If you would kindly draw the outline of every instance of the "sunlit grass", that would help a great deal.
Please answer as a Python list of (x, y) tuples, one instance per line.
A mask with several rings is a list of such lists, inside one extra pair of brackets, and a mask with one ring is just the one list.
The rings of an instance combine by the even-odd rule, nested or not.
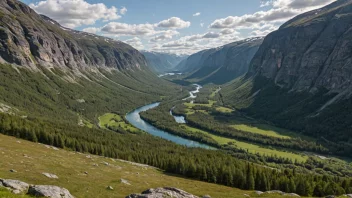
[[(157, 168), (134, 165), (127, 162), (97, 156), (62, 150), (55, 150), (44, 145), (30, 142), (8, 136), (0, 135), (0, 153), (1, 157), (0, 164), (0, 178), (9, 179), (17, 179), (32, 184), (43, 185), (54, 185), (66, 188), (77, 198), (83, 197), (106, 198), (112, 197), (123, 198), (132, 193), (139, 193), (149, 188), (166, 187), (176, 187), (198, 196), (209, 195), (216, 198), (225, 198), (240, 197), (251, 192), (233, 188), (194, 180), (167, 174)], [(6, 191), (0, 190), (0, 197), (16, 198), (21, 197), (27, 198), (29, 196), (15, 196)], [(60, 179), (51, 179), (46, 177), (41, 174), (43, 171), (57, 175)], [(127, 185), (120, 182), (121, 178), (127, 180), (132, 185)], [(112, 186), (115, 190), (106, 190), (107, 186)], [(12, 169), (16, 170), (16, 173), (9, 172)], [(106, 166), (104, 162), (110, 163)]]
[(115, 114), (111, 113), (107, 113), (102, 116), (99, 117), (99, 126), (103, 128), (107, 129), (107, 126), (114, 127), (120, 127), (124, 129), (124, 130), (128, 130), (134, 132), (140, 131), (131, 125), (127, 123), (122, 119), (120, 115)]
[(308, 158), (307, 156), (296, 154), (294, 153), (281, 151), (273, 149), (267, 148), (257, 145), (244, 142), (229, 138), (218, 136), (205, 131), (188, 126), (186, 126), (186, 129), (192, 132), (198, 133), (202, 133), (209, 136), (214, 139), (218, 143), (223, 145), (228, 144), (232, 142), (234, 146), (245, 150), (250, 153), (256, 154), (259, 153), (260, 155), (273, 156), (288, 158), (292, 160), (296, 160), (300, 162), (305, 162)]

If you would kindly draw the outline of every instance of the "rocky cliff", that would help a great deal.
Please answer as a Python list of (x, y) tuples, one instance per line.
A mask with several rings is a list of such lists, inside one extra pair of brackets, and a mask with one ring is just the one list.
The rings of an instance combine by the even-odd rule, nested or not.
[(352, 74), (352, 0), (339, 0), (330, 5), (320, 9), (312, 11), (296, 17), (281, 26), (279, 30), (272, 33), (267, 36), (254, 58), (251, 64), (251, 74), (256, 74), (273, 80), (277, 85), (298, 91), (302, 91), (306, 90), (314, 92), (321, 88), (339, 92), (350, 89), (352, 84), (351, 78)]
[(63, 69), (75, 70), (103, 68), (110, 69), (134, 69), (143, 67), (146, 63), (144, 56), (135, 49), (125, 43), (111, 39), (91, 34), (73, 30), (63, 27), (58, 23), (47, 17), (39, 15), (26, 5), (16, 0), (0, 0), (0, 63), (9, 63), (29, 67), (35, 70), (39, 65), (47, 68), (56, 67)]
[(170, 72), (183, 60), (187, 58), (187, 56), (185, 55), (179, 55), (166, 53), (158, 52), (146, 51), (142, 51), (140, 52), (144, 55), (151, 70), (159, 74), (161, 74), (166, 72)]
[(257, 51), (259, 47), (262, 42), (262, 38), (252, 38), (228, 44), (221, 47), (202, 51), (192, 55), (184, 61), (183, 61), (176, 67), (179, 71), (191, 73), (187, 78), (196, 80), (200, 83), (204, 84), (208, 83), (221, 84), (228, 82), (246, 73), (248, 70), (250, 62)]
[(285, 23), (276, 31), (267, 36), (252, 60), (249, 71), (245, 77), (224, 88), (221, 92), (225, 103), (242, 110), (253, 117), (267, 120), (277, 125), (318, 138), (322, 144), (333, 144), (339, 148), (335, 153), (348, 154), (352, 148), (352, 123), (351, 119), (352, 115), (351, 107), (352, 101), (351, 95), (352, 89), (352, 0), (338, 0), (328, 6), (302, 14)]

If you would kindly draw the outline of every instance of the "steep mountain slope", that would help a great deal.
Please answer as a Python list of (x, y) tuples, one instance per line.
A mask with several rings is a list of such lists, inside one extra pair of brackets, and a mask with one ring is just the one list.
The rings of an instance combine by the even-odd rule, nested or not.
[(0, 2), (0, 51), (1, 57), (0, 62), (5, 62), (30, 67), (34, 69), (39, 65), (47, 67), (57, 67), (74, 70), (85, 69), (108, 68), (121, 70), (122, 69), (137, 69), (146, 65), (145, 59), (137, 50), (122, 42), (102, 37), (65, 28), (61, 26), (56, 22), (44, 16), (40, 16), (26, 5), (16, 0), (4, 0)]
[(221, 47), (202, 51), (192, 55), (188, 58), (180, 63), (176, 68), (176, 69), (182, 72), (192, 73), (185, 79), (196, 81), (202, 84), (212, 83), (217, 84), (223, 84), (232, 80), (239, 76), (245, 74), (248, 70), (249, 64), (252, 58), (258, 49), (262, 42), (262, 38), (252, 38), (228, 44)]
[(327, 142), (331, 140), (349, 142), (345, 144), (340, 144), (341, 148), (339, 152), (350, 152), (351, 146), (352, 124), (351, 101), (352, 49), (352, 0), (339, 0), (323, 8), (300, 15), (282, 25), (280, 29), (270, 34), (264, 39), (263, 43), (250, 64), (250, 70), (245, 78), (239, 80), (222, 90), (224, 101), (228, 104), (241, 109), (253, 116), (271, 121), (275, 123), (322, 139)]
[[(83, 118), (93, 123), (98, 116), (107, 112), (115, 112), (122, 115), (136, 107), (152, 101), (160, 100), (160, 96), (170, 95), (173, 91), (172, 85), (160, 79), (149, 70), (144, 56), (137, 50), (122, 42), (99, 36), (65, 28), (51, 19), (37, 14), (25, 4), (15, 0), (2, 0), (0, 4), (0, 71), (1, 78), (0, 87), (1, 92), (0, 103), (13, 109), (18, 109), (19, 114), (48, 120), (57, 119), (57, 121), (74, 123)], [(160, 84), (157, 90), (155, 84)], [(1, 112), (6, 111), (1, 108)]]
[(141, 52), (145, 57), (147, 61), (148, 65), (151, 69), (153, 71), (159, 74), (161, 74), (167, 72), (173, 71), (174, 67), (178, 65), (181, 61), (187, 58), (187, 56), (185, 55), (180, 55), (165, 53), (159, 52), (145, 51), (141, 51)]

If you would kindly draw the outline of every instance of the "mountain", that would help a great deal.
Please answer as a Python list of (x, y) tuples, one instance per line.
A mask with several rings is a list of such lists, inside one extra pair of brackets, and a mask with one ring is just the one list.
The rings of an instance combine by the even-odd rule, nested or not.
[(181, 61), (187, 58), (187, 55), (181, 55), (158, 52), (146, 51), (142, 51), (140, 52), (144, 55), (151, 70), (159, 74), (165, 73), (168, 72), (173, 71), (174, 67), (178, 65)]
[(238, 80), (222, 90), (223, 98), (226, 103), (243, 111), (254, 117), (267, 120), (281, 126), (316, 137), (321, 138), (328, 142), (349, 142), (341, 145), (341, 152), (347, 149), (352, 141), (352, 110), (351, 87), (352, 65), (352, 0), (339, 0), (323, 8), (311, 11), (298, 16), (282, 25), (280, 29), (268, 35), (251, 62), (249, 71), (245, 77)]
[(117, 70), (126, 69), (138, 69), (146, 65), (143, 55), (130, 46), (122, 42), (107, 38), (83, 32), (73, 30), (63, 27), (53, 20), (47, 17), (39, 15), (25, 4), (14, 0), (2, 0), (0, 3), (0, 14), (1, 18), (0, 23), (0, 62), (14, 64), (29, 67), (36, 70), (38, 64), (47, 68), (51, 67), (55, 67), (67, 70), (95, 70), (98, 68), (113, 69)]
[(262, 42), (262, 38), (258, 37), (243, 40), (228, 44), (221, 47), (201, 51), (192, 55), (185, 60), (180, 63), (175, 69), (184, 73), (191, 73), (186, 79), (196, 81), (202, 84), (212, 83), (217, 84), (223, 84), (232, 80), (239, 76), (245, 74), (248, 70), (249, 64), (254, 55), (258, 49)]
[[(147, 101), (151, 102), (161, 99), (159, 98), (173, 92), (171, 84), (159, 78), (149, 70), (144, 55), (129, 45), (119, 41), (95, 35), (66, 28), (49, 18), (38, 14), (25, 4), (15, 0), (1, 0), (0, 5), (0, 69), (1, 77), (0, 88), (1, 92), (0, 99), (0, 105), (14, 109), (18, 109), (17, 114), (48, 120), (56, 120), (56, 122), (68, 122), (77, 124), (77, 120), (86, 119), (93, 123), (98, 116), (108, 112), (113, 112), (123, 115), (138, 106), (144, 105)], [(5, 112), (4, 108), (0, 108), (0, 112)], [(155, 90), (155, 84), (160, 85)]]

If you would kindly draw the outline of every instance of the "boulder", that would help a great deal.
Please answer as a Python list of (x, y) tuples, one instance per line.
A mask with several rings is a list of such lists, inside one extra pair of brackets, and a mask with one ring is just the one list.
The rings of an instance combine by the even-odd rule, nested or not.
[(108, 186), (107, 188), (108, 190), (112, 190), (115, 189), (111, 186)]
[(49, 178), (56, 179), (58, 179), (58, 176), (54, 174), (48, 173), (42, 173), (43, 175)]
[(293, 193), (287, 193), (283, 195), (285, 196), (296, 197), (301, 197), (297, 194)]
[(10, 172), (16, 173), (17, 171), (13, 169), (11, 169)]
[(259, 191), (255, 191), (255, 194), (260, 195), (264, 193), (265, 192)]
[(126, 180), (121, 178), (120, 181), (122, 183), (128, 185), (132, 185), (129, 183), (130, 182)]
[(211, 198), (211, 196), (209, 195), (206, 195), (202, 196), (202, 198)]
[(54, 198), (74, 198), (67, 189), (58, 187), (57, 186), (43, 185), (35, 185), (29, 187), (28, 194), (34, 196), (38, 196)]
[(17, 194), (26, 193), (29, 187), (29, 184), (26, 183), (18, 180), (4, 179), (0, 179), (0, 184), (1, 182), (2, 186), (9, 188), (14, 194)]
[(200, 198), (196, 196), (179, 189), (170, 187), (165, 187), (163, 188), (149, 189), (143, 192), (141, 193), (143, 194), (132, 194), (127, 196), (126, 198), (162, 198), (166, 197), (179, 198)]
[(346, 194), (345, 196), (349, 198), (352, 198), (352, 194)]

